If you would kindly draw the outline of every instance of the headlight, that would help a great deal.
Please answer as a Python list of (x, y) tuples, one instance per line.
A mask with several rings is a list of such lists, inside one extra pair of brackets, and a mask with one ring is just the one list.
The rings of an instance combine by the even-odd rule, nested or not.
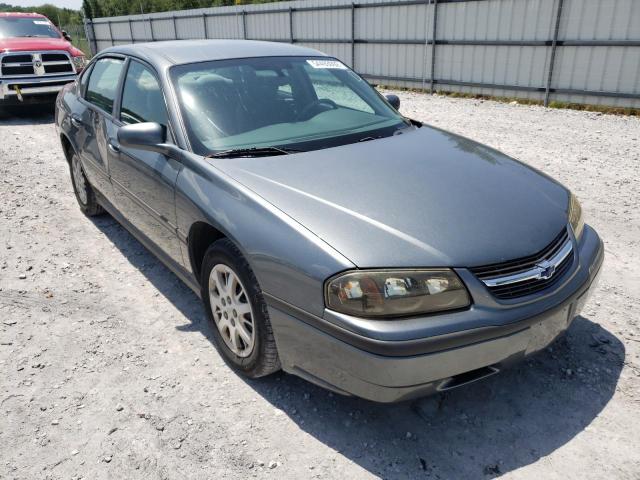
[(73, 63), (77, 72), (79, 72), (85, 68), (86, 64), (86, 57), (84, 56), (75, 56), (77, 57), (73, 57)]
[(569, 211), (568, 215), (569, 217), (569, 222), (573, 230), (576, 239), (579, 239), (581, 237), (584, 227), (584, 220), (581, 206), (577, 198), (571, 192), (570, 196)]
[(332, 279), (327, 283), (326, 302), (328, 308), (346, 314), (364, 317), (396, 317), (423, 314), (466, 307), (471, 303), (466, 289), (456, 274), (451, 269), (432, 269), (428, 270), (376, 270), (347, 272)]

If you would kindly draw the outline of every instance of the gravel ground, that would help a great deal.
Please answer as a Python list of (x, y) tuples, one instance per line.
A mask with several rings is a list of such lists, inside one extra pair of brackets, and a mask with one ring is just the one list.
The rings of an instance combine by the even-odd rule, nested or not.
[(228, 369), (211, 345), (211, 331), (196, 297), (109, 216), (89, 221), (77, 208), (50, 112), (32, 109), (16, 116), (0, 116), (0, 478), (163, 478), (491, 478), (498, 477), (527, 479), (640, 478), (640, 261), (640, 119), (400, 92), (404, 114), (486, 143), (547, 172), (573, 189), (581, 198), (588, 222), (598, 229), (606, 243), (607, 259), (599, 287), (564, 339), (520, 367), (440, 397), (391, 406), (336, 396), (289, 375), (279, 374), (257, 381), (243, 381)]

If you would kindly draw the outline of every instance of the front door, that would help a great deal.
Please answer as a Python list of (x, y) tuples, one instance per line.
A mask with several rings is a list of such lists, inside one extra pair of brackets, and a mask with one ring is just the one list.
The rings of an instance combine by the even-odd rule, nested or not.
[[(117, 142), (117, 129), (114, 129), (107, 141), (110, 157), (110, 171), (114, 194), (114, 204), (129, 222), (154, 243), (177, 264), (183, 265), (182, 255), (177, 235), (175, 203), (175, 184), (182, 165), (178, 162), (161, 154), (122, 146)], [(130, 59), (123, 85), (122, 96), (117, 120), (120, 125), (145, 122), (153, 122), (161, 124), (170, 131), (165, 100), (160, 84), (154, 71), (148, 66), (136, 60)]]

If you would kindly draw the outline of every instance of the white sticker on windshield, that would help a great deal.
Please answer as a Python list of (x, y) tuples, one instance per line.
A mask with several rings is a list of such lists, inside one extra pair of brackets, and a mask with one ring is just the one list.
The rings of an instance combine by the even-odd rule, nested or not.
[(310, 59), (306, 62), (314, 68), (319, 69), (340, 69), (345, 70), (348, 68), (344, 64), (336, 60), (322, 60)]
[(33, 23), (37, 25), (50, 25), (50, 22), (41, 20), (34, 20)]

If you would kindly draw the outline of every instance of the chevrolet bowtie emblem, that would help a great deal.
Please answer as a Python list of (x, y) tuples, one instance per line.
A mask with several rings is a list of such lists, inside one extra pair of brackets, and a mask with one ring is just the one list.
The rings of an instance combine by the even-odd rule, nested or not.
[(544, 261), (535, 265), (541, 270), (538, 274), (538, 278), (545, 280), (551, 278), (554, 274), (556, 270), (556, 266), (548, 261)]

